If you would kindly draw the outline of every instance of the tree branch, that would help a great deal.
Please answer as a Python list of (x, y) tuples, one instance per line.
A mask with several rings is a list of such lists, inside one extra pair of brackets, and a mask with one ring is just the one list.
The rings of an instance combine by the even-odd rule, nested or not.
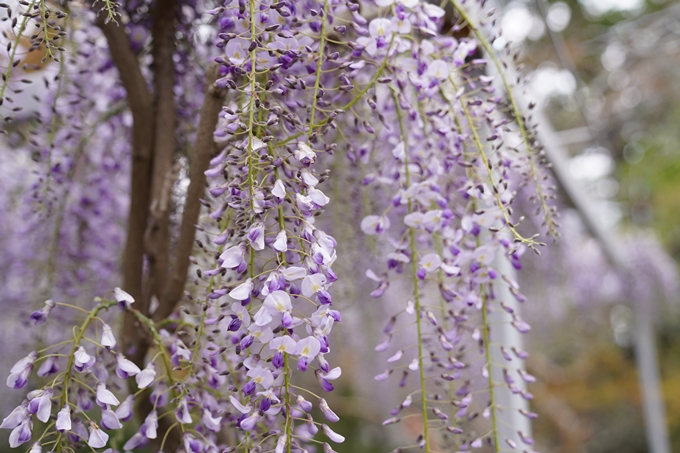
[(174, 90), (176, 69), (173, 57), (175, 50), (175, 19), (177, 7), (177, 0), (158, 0), (154, 10), (154, 20), (152, 29), (153, 45), (153, 66), (155, 91), (154, 96), (155, 105), (153, 163), (151, 186), (150, 217), (145, 239), (145, 249), (148, 259), (148, 281), (140, 309), (144, 314), (148, 314), (151, 297), (155, 295), (162, 302), (165, 290), (170, 261), (170, 243), (169, 232), (171, 201), (171, 190), (176, 178), (173, 163), (176, 147), (175, 135), (177, 119)]
[(208, 70), (205, 99), (202, 107), (200, 120), (195, 143), (191, 154), (190, 183), (186, 196), (175, 260), (167, 290), (162, 303), (153, 316), (154, 320), (161, 320), (168, 316), (182, 297), (190, 262), (189, 258), (193, 249), (196, 229), (195, 224), (197, 223), (201, 207), (200, 198), (205, 192), (206, 178), (204, 173), (208, 168), (211, 155), (215, 146), (213, 135), (225, 97), (227, 91), (216, 88), (215, 83), (220, 74), (218, 66), (214, 65)]
[[(147, 226), (148, 210), (150, 194), (150, 178), (152, 162), (153, 132), (149, 126), (153, 117), (153, 101), (136, 56), (131, 49), (129, 39), (124, 29), (114, 22), (105, 23), (105, 15), (102, 14), (95, 20), (107, 39), (113, 62), (118, 70), (122, 83), (125, 89), (133, 118), (132, 135), (132, 152), (130, 202), (126, 243), (123, 258), (123, 288), (137, 300), (142, 300), (143, 291), (144, 237)], [(140, 363), (147, 349), (139, 347), (139, 330), (136, 326), (138, 322), (126, 312), (123, 319), (123, 349), (135, 362)]]

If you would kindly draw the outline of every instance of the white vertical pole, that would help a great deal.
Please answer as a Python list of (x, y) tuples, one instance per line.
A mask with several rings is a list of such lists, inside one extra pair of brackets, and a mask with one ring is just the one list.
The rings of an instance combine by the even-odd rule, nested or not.
[[(504, 369), (514, 381), (512, 385), (516, 392), (526, 392), (526, 383), (516, 371), (520, 370), (524, 371), (524, 361), (513, 354), (512, 347), (519, 351), (523, 350), (523, 343), (522, 334), (510, 324), (514, 317), (500, 306), (501, 301), (516, 313), (520, 310), (519, 303), (509, 290), (506, 282), (499, 277), (493, 286), (494, 298), (491, 302), (491, 310), (488, 316), (491, 327), (490, 332), (491, 342), (490, 347), (492, 362), (491, 371), (494, 383), (504, 385), (497, 385), (494, 389), (494, 394), (497, 410), (499, 441), (498, 451), (525, 451), (528, 447), (519, 436), (520, 431), (524, 437), (532, 437), (530, 419), (518, 413), (518, 409), (529, 410), (529, 402), (518, 393), (513, 393), (510, 388), (505, 382)], [(516, 271), (507, 258), (500, 252), (495, 260), (494, 266), (499, 273), (514, 281), (516, 280)], [(502, 344), (513, 359), (507, 362), (500, 349)], [(506, 439), (517, 445), (513, 449)]]
[(648, 311), (634, 303), (634, 349), (639, 383), (641, 392), (646, 434), (650, 453), (671, 453), (665, 414), (665, 410), (657, 362), (657, 353), (654, 336), (654, 326)]

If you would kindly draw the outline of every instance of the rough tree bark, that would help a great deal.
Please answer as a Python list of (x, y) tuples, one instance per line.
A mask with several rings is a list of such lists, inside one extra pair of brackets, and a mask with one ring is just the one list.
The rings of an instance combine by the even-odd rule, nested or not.
[[(122, 83), (126, 91), (131, 113), (133, 118), (132, 135), (132, 153), (130, 203), (126, 243), (123, 255), (123, 288), (137, 300), (141, 300), (143, 293), (144, 253), (142, 245), (147, 227), (151, 172), (152, 165), (153, 131), (150, 126), (153, 115), (153, 99), (136, 57), (130, 46), (130, 41), (124, 29), (114, 22), (105, 23), (105, 15), (101, 14), (97, 20), (97, 24), (102, 30), (108, 41), (113, 61), (119, 72)], [(138, 364), (142, 361), (145, 348), (139, 348), (140, 338), (138, 322), (131, 314), (125, 313), (123, 317), (122, 339), (123, 351)]]
[[(168, 282), (171, 244), (169, 234), (170, 193), (176, 175), (172, 169), (175, 149), (176, 111), (174, 95), (175, 69), (173, 60), (176, 0), (161, 0), (155, 5), (153, 33), (153, 93), (149, 89), (124, 28), (112, 22), (106, 24), (104, 15), (100, 15), (97, 22), (107, 39), (114, 64), (118, 69), (128, 100), (133, 119), (132, 134), (132, 160), (128, 232), (123, 258), (123, 288), (140, 302), (136, 308), (148, 316), (151, 296), (156, 294), (160, 304), (154, 315), (155, 321), (166, 318), (182, 298), (195, 237), (196, 226), (201, 208), (200, 198), (205, 192), (205, 173), (215, 146), (213, 135), (226, 93), (214, 86), (219, 74), (218, 66), (212, 66), (207, 74), (205, 99), (202, 108), (196, 141), (191, 152), (190, 179), (171, 278)], [(133, 316), (126, 312), (123, 317), (122, 334), (123, 352), (142, 368), (151, 343), (149, 334)], [(137, 415), (142, 421), (153, 408), (147, 392), (139, 396)], [(166, 436), (165, 447), (167, 451), (176, 451), (181, 441), (178, 429)], [(159, 420), (158, 444), (173, 423), (170, 416)], [(145, 275), (145, 255), (149, 266)], [(135, 390), (131, 380), (131, 391)]]

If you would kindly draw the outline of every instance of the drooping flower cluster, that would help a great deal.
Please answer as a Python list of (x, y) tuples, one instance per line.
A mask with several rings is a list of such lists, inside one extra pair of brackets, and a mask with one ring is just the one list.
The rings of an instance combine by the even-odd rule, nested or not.
[[(68, 446), (74, 448), (86, 444), (93, 449), (106, 447), (111, 431), (123, 428), (121, 423), (132, 419), (135, 396), (130, 394), (122, 403), (109, 388), (120, 388), (122, 381), (133, 376), (140, 391), (157, 383), (155, 365), (151, 360), (143, 371), (116, 350), (117, 342), (111, 328), (99, 314), (116, 304), (128, 309), (134, 301), (126, 292), (116, 288), (114, 301), (98, 301), (81, 325), (74, 330), (72, 337), (39, 351), (33, 351), (13, 365), (6, 382), (8, 387), (16, 389), (25, 388), (33, 372), (40, 378), (47, 378), (41, 388), (28, 392), (26, 399), (3, 420), (0, 428), (11, 429), (9, 440), (10, 447), (15, 448), (31, 440), (35, 421), (48, 423), (47, 428), (34, 444), (32, 450), (41, 451), (42, 446), (48, 446), (53, 451), (60, 451)], [(69, 304), (48, 300), (43, 308), (34, 312), (30, 317), (37, 326), (45, 323), (54, 309), (82, 310)]]
[[(530, 328), (508, 302), (497, 298), (498, 285), (505, 286), (518, 302), (525, 301), (514, 280), (498, 272), (498, 261), (507, 259), (519, 269), (522, 250), (539, 245), (532, 239), (522, 237), (513, 222), (511, 205), (517, 181), (536, 179), (537, 191), (545, 190), (535, 174), (533, 151), (528, 147), (505, 144), (522, 142), (527, 129), (523, 123), (519, 127), (505, 114), (508, 103), (491, 76), (484, 73), (488, 61), (476, 55), (478, 47), (489, 47), (479, 34), (458, 40), (444, 35), (422, 41), (402, 22), (410, 20), (421, 34), (431, 24), (433, 34), (445, 12), (434, 5), (397, 5), (392, 8), (395, 19), (374, 19), (395, 45), (386, 63), (392, 80), (377, 90), (370, 106), (381, 126), (349, 156), (362, 161), (371, 171), (362, 181), (374, 193), (383, 193), (387, 203), (372, 205), (380, 213), (365, 217), (360, 225), (366, 235), (389, 235), (382, 276), (369, 269), (366, 275), (377, 283), (372, 297), (380, 297), (395, 284), (408, 295), (384, 329), (385, 338), (375, 349), (380, 352), (391, 350), (386, 371), (374, 377), (378, 381), (397, 379), (400, 387), (415, 386), (384, 424), (393, 424), (418, 412), (423, 428), (415, 443), (427, 451), (479, 448), (486, 439), (499, 451), (501, 442), (513, 449), (534, 443), (525, 433), (499, 440), (497, 385), (507, 386), (511, 392), (530, 400), (533, 396), (514, 384), (517, 380), (530, 382), (534, 379), (518, 364), (526, 353), (491, 343), (498, 326), (491, 327), (491, 313), (504, 310), (511, 316), (511, 327), (525, 334)], [(475, 417), (475, 407), (491, 423), (487, 432), (467, 428), (468, 422)], [(476, 30), (458, 4), (453, 3), (462, 24)], [(412, 332), (412, 343), (392, 336), (403, 331)], [(507, 364), (491, 364), (498, 347)], [(492, 367), (500, 367), (505, 383), (493, 379)], [(477, 347), (482, 357), (468, 351)], [(544, 203), (547, 196), (541, 193), (537, 198)]]
[[(212, 55), (221, 75), (209, 90), (227, 91), (214, 137), (215, 152), (204, 174), (208, 181), (192, 261), (192, 276), (182, 307), (167, 318), (153, 321), (154, 298), (147, 313), (135, 310), (131, 295), (115, 289), (113, 301), (99, 301), (73, 337), (21, 359), (10, 371), (8, 386), (22, 389), (39, 362), (38, 376), (51, 378), (4, 420), (13, 447), (31, 441), (33, 421), (56, 421), (37, 442), (57, 452), (87, 444), (96, 450), (108, 446), (130, 451), (149, 445), (194, 453), (221, 451), (311, 451), (317, 442), (326, 453), (333, 452), (330, 444), (315, 437), (319, 432), (334, 443), (345, 440), (325, 423), (340, 420), (316, 388), (306, 389), (312, 374), (322, 391), (332, 391), (341, 371), (326, 360), (332, 349), (331, 330), (341, 319), (331, 288), (335, 282), (336, 240), (320, 227), (333, 205), (328, 194), (344, 185), (324, 167), (335, 159), (346, 159), (365, 170), (361, 184), (370, 194), (372, 214), (353, 223), (368, 235), (389, 236), (389, 241), (380, 241), (385, 273), (368, 272), (378, 286), (370, 295), (376, 298), (398, 287), (409, 295), (398, 299), (400, 315), (389, 320), (379, 352), (397, 346), (388, 360), (389, 370), (375, 378), (384, 381), (397, 369), (401, 387), (418, 383), (385, 424), (398, 423), (417, 404), (423, 429), (415, 444), (430, 452), (443, 447), (475, 448), (498, 432), (491, 357), (490, 310), (507, 309), (517, 330), (525, 333), (529, 326), (508, 306), (494, 298), (494, 286), (504, 281), (518, 300), (524, 300), (513, 281), (496, 271), (496, 257), (505, 253), (516, 267), (524, 249), (538, 244), (519, 235), (510, 209), (516, 181), (533, 180), (541, 192), (527, 130), (513, 99), (500, 94), (477, 51), (488, 46), (455, 2), (456, 33), (467, 23), (472, 35), (454, 39), (444, 27), (445, 9), (420, 1), (235, 0), (213, 5), (193, 3), (179, 13), (177, 37), (187, 34), (203, 46), (194, 53), (180, 47), (176, 54), (179, 71), (175, 87), (181, 133), (178, 148), (189, 146), (196, 133), (189, 120), (199, 110), (194, 82), (205, 75), (191, 58)], [(152, 348), (136, 364), (124, 357), (137, 352), (116, 349), (116, 336), (98, 312), (116, 305), (135, 318)], [(131, 47), (143, 61), (147, 56), (149, 19), (145, 7), (131, 3), (117, 17), (129, 33)], [(119, 446), (109, 433), (132, 419), (135, 400), (143, 423)], [(484, 417), (491, 419), (491, 435), (468, 430), (463, 421), (474, 417), (473, 407), (482, 407)], [(54, 310), (68, 305), (54, 295), (30, 319), (42, 325)], [(67, 151), (85, 136), (63, 128), (53, 131)], [(124, 140), (110, 152), (117, 158), (127, 157), (128, 119), (118, 119)], [(88, 181), (104, 185), (107, 159), (101, 158)], [(517, 365), (504, 375), (511, 391), (513, 379), (532, 380)], [(525, 357), (525, 352), (501, 350), (511, 365)], [(118, 213), (104, 213), (100, 223), (84, 223), (88, 229), (108, 224)], [(413, 342), (393, 338), (399, 329), (412, 334)], [(131, 395), (117, 392), (134, 377)], [(47, 137), (48, 161), (58, 157)], [(65, 123), (55, 100), (55, 124)], [(179, 194), (187, 181), (170, 181)], [(60, 173), (49, 167), (46, 182)], [(479, 347), (482, 360), (467, 351)], [(519, 137), (524, 146), (509, 147)], [(312, 418), (317, 408), (325, 420)], [(95, 200), (107, 201), (106, 191)]]

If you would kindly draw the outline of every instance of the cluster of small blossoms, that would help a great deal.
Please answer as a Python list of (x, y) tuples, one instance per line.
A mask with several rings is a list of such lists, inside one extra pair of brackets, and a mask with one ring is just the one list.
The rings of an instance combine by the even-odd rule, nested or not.
[[(345, 441), (326, 424), (340, 420), (317, 390), (304, 390), (305, 374), (313, 373), (322, 391), (332, 391), (341, 369), (331, 367), (325, 357), (330, 351), (329, 334), (341, 315), (334, 309), (330, 288), (337, 278), (331, 267), (336, 259), (336, 240), (316, 226), (316, 217), (331, 203), (322, 186), (330, 172), (318, 170), (324, 155), (334, 151), (333, 121), (340, 113), (334, 105), (352, 102), (351, 85), (342, 71), (348, 66), (327, 37), (335, 16), (350, 15), (348, 4), (337, 2), (250, 2), (231, 2), (211, 12), (220, 26), (217, 47), (223, 53), (215, 59), (223, 73), (216, 86), (228, 90), (230, 102), (223, 110), (214, 138), (222, 148), (206, 172), (211, 199), (203, 201), (210, 211), (201, 224), (203, 256), (197, 270), (199, 281), (206, 284), (205, 294), (195, 290), (192, 299), (202, 299), (189, 378), (192, 400), (226, 406), (222, 423), (236, 427), (236, 442), (229, 447), (254, 450), (305, 451), (306, 445), (320, 442), (325, 452), (333, 451), (330, 444), (313, 439), (320, 430), (331, 443)], [(201, 389), (204, 385), (231, 390), (222, 400)], [(312, 419), (312, 410), (316, 405), (326, 419), (322, 422)], [(214, 442), (207, 435), (194, 443)]]
[[(514, 144), (523, 141), (514, 118), (506, 114), (508, 100), (497, 92), (493, 76), (486, 75), (487, 60), (478, 57), (478, 49), (486, 44), (479, 35), (456, 39), (449, 36), (421, 37), (436, 34), (445, 11), (430, 4), (382, 2), (381, 18), (372, 20), (392, 46), (383, 50), (391, 80), (378, 88), (363, 113), (381, 127), (371, 126), (373, 137), (355, 145), (349, 158), (361, 160), (370, 171), (362, 180), (368, 191), (386, 196), (371, 196), (373, 209), (382, 214), (366, 216), (360, 225), (365, 234), (389, 236), (384, 275), (369, 270), (366, 275), (377, 283), (372, 297), (380, 297), (395, 285), (397, 292), (411, 292), (384, 329), (385, 338), (375, 349), (380, 352), (391, 350), (386, 371), (374, 377), (378, 381), (397, 379), (400, 387), (416, 386), (385, 422), (386, 426), (418, 413), (423, 428), (413, 443), (428, 452), (451, 448), (463, 450), (481, 447), (486, 441), (496, 449), (529, 447), (534, 441), (524, 433), (508, 439), (499, 439), (499, 409), (494, 393), (500, 384), (529, 401), (533, 396), (515, 383), (534, 381), (519, 363), (527, 353), (500, 346), (500, 353), (507, 363), (501, 365), (504, 382), (495, 381), (491, 373), (494, 327), (489, 319), (494, 311), (508, 312), (513, 328), (524, 334), (530, 328), (508, 302), (495, 297), (497, 285), (505, 286), (519, 303), (525, 299), (512, 279), (497, 272), (498, 259), (507, 259), (519, 270), (522, 252), (539, 244), (532, 238), (526, 239), (517, 232), (510, 205), (515, 197), (516, 180), (524, 183), (532, 178), (533, 159)], [(483, 430), (470, 423), (479, 414), (489, 421)], [(466, 13), (454, 1), (455, 15), (467, 19)], [(462, 21), (454, 30), (467, 26), (476, 31), (473, 24)], [(412, 332), (413, 342), (405, 342), (403, 332)], [(376, 52), (368, 40), (364, 53)], [(390, 200), (383, 205), (378, 205), (380, 199)], [(526, 417), (535, 416), (523, 410)]]
[[(114, 292), (115, 301), (98, 300), (81, 325), (73, 330), (73, 337), (38, 351), (33, 351), (13, 365), (6, 381), (7, 386), (14, 389), (22, 389), (26, 387), (34, 371), (42, 386), (27, 393), (25, 400), (3, 419), (0, 428), (11, 430), (9, 438), (10, 447), (14, 448), (32, 441), (31, 453), (40, 452), (44, 446), (50, 451), (72, 450), (86, 446), (95, 450), (106, 447), (112, 432), (122, 428), (124, 422), (131, 420), (134, 414), (135, 395), (129, 395), (121, 402), (115, 393), (125, 386), (125, 380), (133, 377), (139, 390), (150, 388), (159, 382), (154, 361), (149, 361), (145, 368), (141, 369), (116, 349), (117, 343), (111, 327), (99, 314), (117, 305), (123, 310), (129, 309), (134, 301), (130, 295), (117, 287)], [(43, 308), (31, 313), (30, 320), (36, 326), (46, 323), (54, 310), (70, 309), (83, 312), (81, 308), (65, 303), (47, 300)], [(141, 429), (149, 440), (156, 437), (157, 420), (150, 415)], [(156, 386), (154, 401), (154, 412), (164, 406), (163, 400), (167, 400), (167, 393), (159, 394)], [(34, 432), (34, 423), (39, 421), (44, 424), (40, 432)]]
[[(107, 434), (131, 418), (135, 395), (150, 403), (150, 410), (138, 409), (144, 419), (138, 431), (120, 447), (129, 452), (151, 443), (163, 450), (164, 439), (180, 434), (177, 448), (190, 453), (225, 451), (311, 451), (318, 443), (325, 453), (334, 451), (329, 443), (315, 437), (319, 431), (333, 443), (345, 440), (325, 423), (339, 420), (316, 388), (306, 389), (312, 373), (321, 391), (331, 391), (341, 371), (328, 363), (330, 330), (341, 319), (331, 296), (337, 242), (320, 228), (316, 218), (331, 207), (326, 187), (338, 183), (322, 165), (341, 154), (369, 169), (362, 182), (378, 214), (364, 218), (360, 227), (365, 233), (390, 235), (384, 275), (368, 274), (378, 285), (371, 295), (378, 298), (391, 288), (404, 289), (412, 295), (401, 302), (401, 316), (390, 318), (379, 351), (397, 347), (388, 360), (390, 368), (375, 379), (385, 380), (397, 369), (404, 388), (411, 372), (419, 382), (385, 424), (397, 423), (418, 405), (423, 428), (415, 443), (429, 452), (453, 446), (461, 450), (479, 447), (498, 430), (490, 354), (490, 310), (504, 308), (513, 316), (512, 326), (524, 333), (529, 327), (512, 308), (494, 299), (493, 284), (506, 284), (518, 300), (524, 300), (516, 285), (494, 269), (496, 255), (505, 254), (519, 268), (522, 245), (535, 246), (534, 240), (521, 237), (512, 222), (513, 175), (535, 175), (532, 157), (505, 144), (517, 142), (513, 125), (518, 125), (525, 145), (527, 135), (516, 111), (505, 117), (508, 101), (496, 92), (493, 78), (484, 74), (488, 62), (475, 56), (486, 41), (478, 36), (455, 39), (444, 29), (445, 9), (415, 0), (354, 3), (336, 0), (231, 0), (208, 12), (217, 31), (212, 52), (222, 74), (215, 85), (229, 93), (214, 137), (219, 150), (206, 171), (210, 193), (201, 201), (209, 212), (201, 219), (194, 262), (196, 275), (186, 294), (193, 303), (164, 321), (162, 329), (130, 307), (130, 296), (117, 289), (116, 301), (135, 314), (159, 351), (142, 370), (115, 350), (116, 340), (98, 313), (116, 303), (103, 301), (94, 308), (72, 339), (27, 356), (13, 367), (7, 385), (23, 389), (34, 367), (52, 381), (35, 391), (1, 425), (11, 430), (12, 447), (33, 440), (36, 451), (46, 446), (57, 452), (86, 443), (92, 448), (119, 447)], [(504, 375), (509, 388), (530, 398), (512, 379), (533, 380), (513, 364), (527, 356), (521, 351), (500, 349), (509, 363)], [(132, 33), (149, 19), (133, 1), (128, 5), (133, 48), (139, 52), (148, 35)], [(112, 393), (133, 375), (139, 389), (152, 389), (120, 400)], [(492, 422), (490, 432), (466, 429), (465, 422), (476, 418), (475, 406)], [(188, 118), (198, 109), (193, 96), (181, 96), (179, 118)], [(66, 304), (49, 301), (30, 318), (42, 324), (51, 311)], [(398, 330), (413, 334), (414, 343), (397, 344), (407, 336), (390, 341)], [(43, 435), (32, 435), (34, 418), (49, 425)], [(190, 72), (190, 58), (179, 51), (180, 70)], [(197, 74), (189, 73), (176, 89), (183, 92)], [(194, 4), (181, 13), (195, 19), (200, 8)], [(456, 17), (467, 17), (453, 0)], [(488, 391), (477, 392), (479, 375)], [(101, 327), (101, 332), (89, 337), (90, 326)], [(166, 371), (156, 376), (156, 359)], [(311, 417), (317, 407), (325, 420)], [(480, 357), (467, 351), (479, 347)]]

